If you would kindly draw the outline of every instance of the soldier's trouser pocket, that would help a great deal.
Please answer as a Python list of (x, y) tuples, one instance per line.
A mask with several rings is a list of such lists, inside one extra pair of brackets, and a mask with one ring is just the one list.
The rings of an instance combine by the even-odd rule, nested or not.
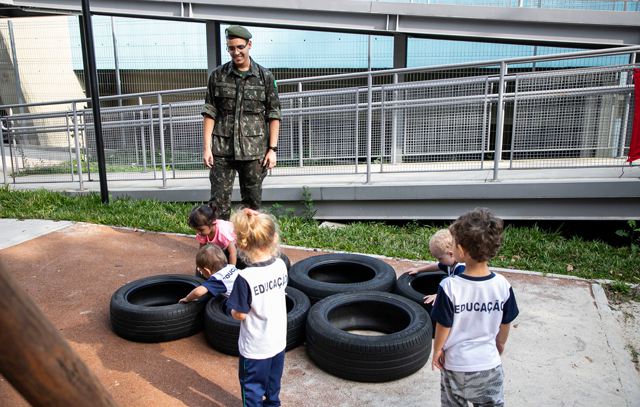
[(267, 173), (267, 168), (262, 165), (262, 160), (251, 160), (249, 161), (236, 161), (238, 170), (241, 196), (243, 206), (254, 209), (259, 209), (262, 201), (262, 183)]

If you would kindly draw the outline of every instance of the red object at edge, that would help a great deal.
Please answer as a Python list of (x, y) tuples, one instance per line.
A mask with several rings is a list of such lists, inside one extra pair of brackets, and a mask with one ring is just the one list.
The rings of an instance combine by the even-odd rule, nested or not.
[(633, 120), (631, 140), (629, 150), (627, 162), (631, 162), (640, 159), (640, 69), (634, 69), (633, 77), (634, 81), (634, 94), (635, 104)]

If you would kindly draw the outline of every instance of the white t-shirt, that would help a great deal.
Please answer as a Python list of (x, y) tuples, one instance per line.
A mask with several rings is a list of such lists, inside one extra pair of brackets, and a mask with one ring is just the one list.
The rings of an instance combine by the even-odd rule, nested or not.
[(234, 265), (228, 264), (210, 277), (207, 281), (205, 281), (202, 285), (206, 287), (211, 294), (215, 296), (219, 294), (222, 294), (229, 297), (233, 287), (235, 280), (238, 275), (238, 269)]
[(247, 268), (240, 270), (226, 307), (248, 315), (241, 323), (238, 345), (240, 354), (244, 357), (250, 359), (265, 359), (275, 356), (286, 348), (287, 322), (287, 315), (285, 290), (288, 280), (286, 265), (282, 259), (274, 257), (265, 262), (249, 264)]
[(510, 323), (515, 319), (519, 312), (513, 291), (508, 281), (500, 274), (492, 273), (484, 277), (472, 277), (465, 274), (460, 274), (454, 278), (448, 277), (442, 280), (438, 289), (437, 297), (431, 315), (433, 320), (446, 327), (451, 327), (449, 335), (443, 347), (445, 354), (445, 369), (460, 372), (476, 372), (494, 368), (502, 363), (496, 345), (496, 338), (501, 324)]

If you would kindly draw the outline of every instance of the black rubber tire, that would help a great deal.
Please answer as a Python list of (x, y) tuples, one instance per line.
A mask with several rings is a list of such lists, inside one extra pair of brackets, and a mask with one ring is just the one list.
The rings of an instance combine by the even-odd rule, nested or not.
[(429, 314), (432, 309), (432, 304), (424, 304), (424, 296), (437, 293), (438, 287), (442, 279), (447, 278), (447, 273), (440, 271), (435, 272), (424, 272), (413, 275), (405, 273), (398, 278), (395, 290), (396, 293), (412, 300), (420, 304)]
[(392, 291), (396, 283), (396, 275), (393, 267), (381, 260), (369, 256), (353, 254), (326, 254), (307, 258), (294, 264), (289, 271), (289, 284), (307, 294), (312, 303), (334, 294), (347, 292), (362, 291), (382, 291), (387, 292)]
[[(403, 378), (417, 371), (427, 363), (431, 351), (432, 329), (430, 318), (424, 309), (414, 302), (397, 294), (381, 292), (358, 292), (333, 295), (322, 300), (312, 306), (307, 317), (306, 338), (307, 353), (317, 366), (331, 374), (349, 380), (364, 382), (384, 382)], [(386, 333), (378, 336), (369, 336), (347, 332), (354, 330), (366, 330)]]
[(144, 278), (130, 282), (115, 291), (111, 298), (110, 305), (110, 318), (112, 329), (116, 334), (128, 340), (140, 342), (160, 342), (173, 340), (193, 335), (202, 329), (203, 313), (204, 307), (212, 296), (206, 295), (196, 301), (184, 305), (177, 302), (204, 281), (200, 278), (187, 275), (159, 275)]
[[(288, 271), (290, 270), (291, 264), (290, 260), (287, 255), (280, 251), (279, 256), (284, 262)], [(239, 257), (237, 259), (236, 266), (238, 269), (242, 269), (246, 268), (246, 265), (244, 261)]]
[[(205, 337), (210, 346), (222, 353), (235, 356), (239, 355), (238, 346), (238, 342), (240, 326), (240, 322), (234, 319), (225, 313), (224, 314), (223, 305), (226, 299), (223, 295), (209, 301), (205, 308), (204, 319), (204, 331)], [(303, 292), (291, 287), (286, 287), (287, 319), (287, 342), (286, 349), (287, 351), (301, 345), (305, 339), (305, 335), (306, 317), (311, 305), (309, 299)]]

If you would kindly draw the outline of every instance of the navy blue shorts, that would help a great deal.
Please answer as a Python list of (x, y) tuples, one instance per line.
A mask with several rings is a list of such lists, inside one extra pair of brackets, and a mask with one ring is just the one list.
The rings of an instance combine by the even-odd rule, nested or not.
[(264, 359), (248, 359), (240, 355), (239, 360), (239, 378), (241, 389), (243, 404), (246, 407), (252, 407), (263, 406), (276, 407), (281, 405), (279, 396), (281, 385), (281, 378), (283, 373), (285, 350), (270, 358)]

